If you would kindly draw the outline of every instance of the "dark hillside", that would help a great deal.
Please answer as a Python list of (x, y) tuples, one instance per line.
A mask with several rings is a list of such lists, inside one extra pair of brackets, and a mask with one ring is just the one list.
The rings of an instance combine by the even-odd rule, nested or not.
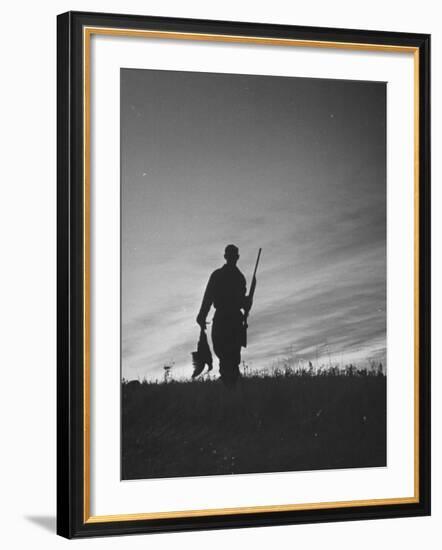
[(386, 466), (386, 377), (381, 375), (330, 375), (313, 376), (292, 374), (269, 377), (252, 376), (243, 379), (241, 388), (235, 393), (229, 392), (217, 381), (205, 381), (156, 383), (122, 382), (122, 479), (131, 479), (206, 475)]

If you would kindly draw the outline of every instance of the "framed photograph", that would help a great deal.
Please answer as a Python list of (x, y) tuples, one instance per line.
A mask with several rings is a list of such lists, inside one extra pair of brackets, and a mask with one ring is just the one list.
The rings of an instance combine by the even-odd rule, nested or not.
[(430, 35), (72, 12), (58, 16), (58, 533), (66, 538), (427, 515), (430, 510)]

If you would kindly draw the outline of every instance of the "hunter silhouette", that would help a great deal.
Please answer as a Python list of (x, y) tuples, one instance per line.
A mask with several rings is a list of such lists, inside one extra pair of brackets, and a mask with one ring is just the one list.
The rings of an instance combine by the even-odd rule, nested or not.
[(226, 261), (224, 266), (214, 271), (210, 276), (196, 321), (203, 331), (206, 329), (206, 319), (212, 304), (216, 310), (214, 315), (211, 334), (214, 351), (219, 360), (220, 377), (226, 386), (231, 387), (235, 386), (240, 376), (239, 366), (241, 361), (241, 348), (244, 344), (245, 338), (245, 319), (251, 307), (251, 300), (246, 294), (246, 279), (236, 265), (239, 258), (239, 249), (231, 243), (225, 249), (224, 257)]

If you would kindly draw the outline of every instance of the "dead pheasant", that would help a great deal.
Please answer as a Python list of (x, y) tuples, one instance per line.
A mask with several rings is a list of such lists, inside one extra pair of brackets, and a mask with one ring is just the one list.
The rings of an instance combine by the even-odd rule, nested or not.
[(192, 376), (193, 379), (200, 375), (203, 371), (206, 365), (208, 365), (208, 372), (212, 370), (213, 366), (212, 354), (207, 340), (206, 332), (203, 330), (201, 330), (199, 339), (197, 347), (197, 351), (192, 352), (192, 362), (194, 369)]

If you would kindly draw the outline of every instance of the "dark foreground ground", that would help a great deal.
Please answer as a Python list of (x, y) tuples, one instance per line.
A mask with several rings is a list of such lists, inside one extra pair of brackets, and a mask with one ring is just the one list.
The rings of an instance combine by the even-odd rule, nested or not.
[(122, 479), (131, 479), (323, 469), (386, 466), (386, 376), (295, 376), (286, 377), (244, 377), (242, 391), (235, 395), (226, 390), (219, 381), (191, 382), (171, 382), (164, 384), (129, 382), (122, 385)]

